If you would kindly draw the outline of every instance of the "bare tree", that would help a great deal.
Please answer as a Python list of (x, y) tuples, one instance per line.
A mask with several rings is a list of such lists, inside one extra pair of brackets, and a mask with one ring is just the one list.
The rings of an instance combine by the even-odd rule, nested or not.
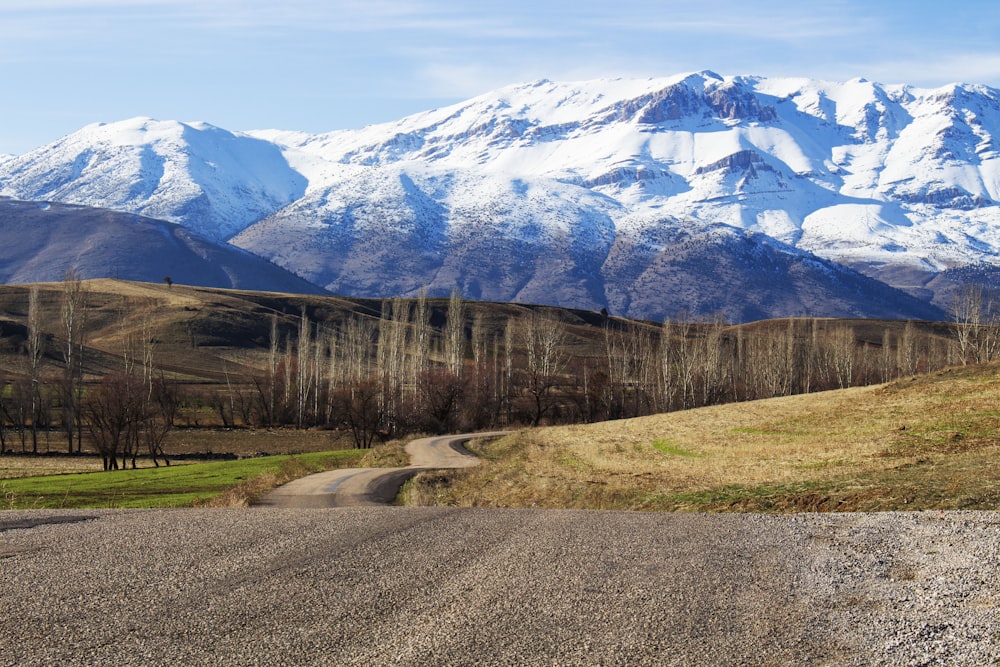
[(606, 360), (607, 384), (607, 404), (608, 414), (612, 419), (626, 417), (626, 396), (631, 380), (629, 367), (632, 355), (630, 348), (634, 340), (619, 326), (612, 327), (612, 320), (607, 320), (604, 327), (604, 348)]
[(269, 343), (267, 399), (266, 425), (275, 425), (277, 386), (277, 372), (279, 360), (279, 351), (280, 345), (278, 331), (278, 321), (276, 312), (271, 314), (271, 321)]
[(61, 320), (64, 338), (62, 348), (64, 366), (63, 371), (62, 392), (63, 414), (62, 422), (67, 438), (68, 453), (74, 453), (74, 434), (76, 438), (76, 452), (81, 451), (82, 421), (80, 417), (79, 404), (83, 389), (84, 338), (86, 330), (87, 302), (87, 294), (82, 280), (75, 271), (69, 270), (64, 277), (61, 310)]
[(164, 443), (167, 435), (173, 428), (177, 413), (180, 398), (176, 383), (169, 380), (162, 375), (152, 382), (151, 389), (142, 417), (143, 421), (142, 436), (147, 452), (155, 466), (159, 468), (159, 459), (163, 460), (164, 464), (169, 466), (170, 462), (164, 449)]
[(840, 388), (846, 388), (851, 387), (854, 379), (854, 364), (857, 344), (854, 329), (844, 324), (837, 324), (826, 336), (830, 354), (831, 366), (835, 378)]
[(658, 401), (658, 410), (665, 413), (673, 408), (677, 375), (675, 371), (675, 344), (673, 328), (669, 318), (665, 318), (660, 330), (660, 343), (657, 355), (659, 376)]
[(683, 314), (678, 324), (673, 327), (676, 334), (675, 343), (672, 349), (675, 360), (674, 366), (676, 370), (682, 408), (695, 407), (697, 398), (696, 383), (697, 370), (700, 364), (698, 357), (703, 348), (695, 338), (694, 325), (689, 315)]
[(312, 326), (307, 314), (305, 306), (303, 306), (301, 311), (299, 332), (297, 344), (296, 359), (296, 428), (305, 428), (306, 420), (306, 409), (309, 404), (309, 394), (313, 387), (311, 375), (313, 369), (312, 336)]
[(698, 355), (702, 368), (702, 405), (710, 405), (720, 402), (729, 383), (729, 374), (723, 335), (725, 324), (721, 317), (716, 317), (707, 327), (703, 337), (703, 351)]
[(786, 393), (788, 374), (786, 368), (788, 344), (786, 340), (787, 330), (757, 330), (749, 333), (746, 340), (747, 347), (745, 356), (746, 368), (745, 374), (748, 386), (748, 397), (756, 399), (780, 396)]
[(410, 350), (410, 367), (408, 373), (408, 384), (416, 390), (417, 378), (428, 368), (431, 349), (431, 339), (430, 312), (427, 301), (427, 288), (420, 288), (414, 305), (411, 332), (412, 336)]
[[(83, 405), (87, 418), (87, 423), (95, 445), (102, 458), (104, 470), (116, 470), (124, 466), (130, 456), (129, 445), (129, 430), (138, 412), (138, 402), (136, 398), (142, 394), (142, 389), (134, 376), (119, 371), (106, 376), (99, 385), (89, 391)], [(117, 459), (119, 455), (123, 459), (120, 467)]]
[(879, 361), (880, 381), (883, 383), (888, 382), (896, 376), (896, 365), (893, 353), (893, 340), (892, 333), (889, 327), (885, 327), (882, 334), (881, 343), (879, 353)]
[(437, 433), (452, 432), (460, 428), (458, 421), (461, 404), (467, 390), (467, 383), (463, 378), (453, 374), (449, 369), (426, 370), (418, 380), (418, 395), (420, 399), (418, 406), (420, 417), (418, 424), (422, 426), (421, 430), (427, 430)]
[(321, 406), (323, 402), (321, 395), (325, 386), (324, 369), (329, 366), (324, 363), (327, 352), (326, 342), (329, 336), (317, 322), (313, 345), (313, 355), (311, 376), (313, 380), (311, 393), (312, 401), (311, 412), (313, 424), (320, 424), (324, 422)]
[(916, 374), (918, 370), (918, 361), (919, 361), (915, 328), (912, 321), (907, 321), (901, 334), (897, 341), (897, 366), (901, 374), (905, 376), (911, 376)]
[(29, 289), (26, 348), (28, 371), (30, 386), (30, 410), (32, 449), (32, 453), (38, 454), (38, 424), (41, 418), (42, 405), (41, 374), (45, 342), (41, 319), (41, 308), (39, 302), (39, 288), (33, 285)]
[(7, 447), (6, 424), (10, 420), (9, 407), (10, 400), (7, 396), (7, 392), (9, 385), (0, 374), (0, 455), (7, 453)]
[(409, 307), (399, 298), (382, 302), (382, 315), (379, 323), (377, 357), (377, 376), (382, 389), (380, 398), (383, 416), (389, 420), (389, 432), (394, 432), (398, 423), (398, 418), (401, 414), (405, 362), (406, 340), (406, 332), (409, 320)]
[(996, 358), (1000, 344), (1000, 320), (992, 297), (985, 288), (979, 285), (966, 285), (960, 290), (953, 303), (952, 312), (959, 358), (964, 365), (971, 360), (975, 363), (986, 363)]
[(554, 390), (559, 386), (567, 361), (564, 349), (566, 333), (562, 325), (555, 320), (532, 311), (528, 316), (522, 317), (514, 328), (516, 339), (526, 356), (525, 366), (521, 373), (521, 386), (528, 398), (531, 424), (536, 427), (556, 406)]
[(343, 424), (349, 428), (356, 448), (370, 448), (379, 434), (385, 416), (381, 399), (382, 390), (381, 383), (375, 379), (366, 379), (355, 383), (351, 387), (337, 390), (332, 398), (335, 413)]
[(459, 290), (455, 287), (450, 295), (445, 334), (445, 353), (447, 370), (454, 376), (461, 377), (463, 373), (463, 366), (465, 346), (465, 314), (464, 304)]

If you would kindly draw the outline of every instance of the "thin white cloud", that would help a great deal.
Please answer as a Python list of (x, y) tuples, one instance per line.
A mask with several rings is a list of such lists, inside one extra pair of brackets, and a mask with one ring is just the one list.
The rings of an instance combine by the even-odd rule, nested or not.
[(506, 72), (474, 63), (465, 64), (431, 63), (421, 68), (416, 74), (412, 94), (417, 94), (421, 97), (472, 97), (512, 82), (506, 76)]
[(990, 53), (945, 53), (937, 52), (931, 57), (916, 58), (907, 60), (890, 60), (862, 65), (866, 72), (865, 76), (886, 83), (905, 83), (928, 87), (936, 87), (950, 83), (973, 83), (994, 82), (994, 86), (1000, 85), (1000, 51)]
[(748, 42), (800, 42), (805, 40), (844, 39), (856, 40), (885, 31), (882, 21), (874, 17), (838, 9), (839, 5), (824, 6), (811, 3), (771, 10), (753, 3), (743, 3), (722, 8), (712, 7), (710, 12), (699, 6), (696, 10), (673, 13), (657, 13), (645, 16), (632, 13), (621, 13), (596, 18), (607, 29), (640, 35), (654, 33), (677, 36), (707, 36), (714, 40), (732, 37)]
[[(500, 38), (553, 38), (565, 33), (557, 24), (541, 24), (528, 8), (488, 7), (451, 0), (418, 1), (414, 0), (284, 0), (277, 2), (270, 0), (5, 0), (0, 6), (0, 21), (18, 20), (57, 29), (80, 19), (90, 19), (111, 25), (153, 18), (163, 26), (186, 25), (203, 29), (295, 28), (307, 31), (318, 30), (337, 32), (369, 32), (428, 31)], [(571, 13), (566, 22), (573, 22)]]

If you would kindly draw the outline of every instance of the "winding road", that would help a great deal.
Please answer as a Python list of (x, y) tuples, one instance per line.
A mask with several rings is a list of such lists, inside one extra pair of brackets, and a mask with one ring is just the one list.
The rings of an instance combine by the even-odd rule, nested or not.
[(506, 431), (432, 437), (413, 440), (405, 446), (411, 462), (409, 466), (398, 468), (356, 468), (327, 471), (295, 480), (275, 489), (258, 501), (257, 506), (288, 508), (319, 508), (387, 505), (392, 503), (402, 485), (419, 472), (430, 470), (464, 468), (478, 465), (478, 459), (464, 448), (464, 444), (472, 439), (501, 437)]

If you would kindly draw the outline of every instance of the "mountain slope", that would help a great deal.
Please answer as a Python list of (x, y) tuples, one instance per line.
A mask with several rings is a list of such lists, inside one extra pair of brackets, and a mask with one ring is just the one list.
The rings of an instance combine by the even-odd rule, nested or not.
[[(224, 238), (336, 292), (363, 295), (410, 294), (424, 286), (443, 293), (458, 285), (471, 298), (555, 302), (581, 307), (608, 306), (628, 316), (658, 318), (687, 308), (704, 313), (713, 297), (703, 294), (713, 261), (724, 267), (733, 284), (726, 312), (753, 310), (773, 315), (883, 312), (889, 299), (900, 313), (915, 313), (912, 303), (870, 282), (864, 287), (813, 256), (844, 265), (940, 306), (948, 303), (938, 275), (971, 266), (1000, 266), (1000, 92), (984, 86), (955, 84), (934, 90), (882, 85), (859, 79), (843, 83), (719, 75), (701, 72), (656, 79), (559, 83), (546, 81), (503, 88), (460, 104), (357, 130), (316, 135), (272, 130), (232, 134), (207, 125), (137, 120), (88, 128), (32, 153), (0, 162), (0, 193), (32, 198), (44, 196), (137, 212), (149, 210), (214, 238)], [(790, 272), (770, 281), (753, 262), (765, 255)], [(760, 246), (766, 253), (737, 251), (742, 242)], [(790, 271), (794, 265), (825, 268)]]
[(0, 283), (51, 282), (62, 280), (67, 271), (74, 270), (83, 278), (112, 277), (135, 281), (160, 282), (168, 275), (173, 282), (205, 286), (277, 292), (320, 294), (323, 290), (256, 256), (228, 245), (214, 243), (176, 224), (123, 213), (73, 205), (0, 199)]

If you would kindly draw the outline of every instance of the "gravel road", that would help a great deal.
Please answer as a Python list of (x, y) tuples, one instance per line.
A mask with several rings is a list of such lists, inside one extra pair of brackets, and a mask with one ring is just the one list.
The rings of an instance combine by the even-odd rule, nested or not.
[(0, 512), (0, 665), (473, 665), (992, 665), (1000, 661), (1000, 513), (954, 512), (770, 516), (429, 508), (358, 507), (325, 509), (223, 509)]
[(473, 439), (493, 438), (505, 435), (505, 431), (439, 436), (416, 439), (408, 443), (405, 448), (411, 465), (397, 468), (353, 468), (333, 470), (314, 474), (289, 482), (270, 492), (257, 502), (257, 506), (277, 508), (353, 507), (391, 504), (406, 481), (418, 473), (429, 470), (465, 468), (479, 465), (479, 459), (464, 448), (464, 444)]

